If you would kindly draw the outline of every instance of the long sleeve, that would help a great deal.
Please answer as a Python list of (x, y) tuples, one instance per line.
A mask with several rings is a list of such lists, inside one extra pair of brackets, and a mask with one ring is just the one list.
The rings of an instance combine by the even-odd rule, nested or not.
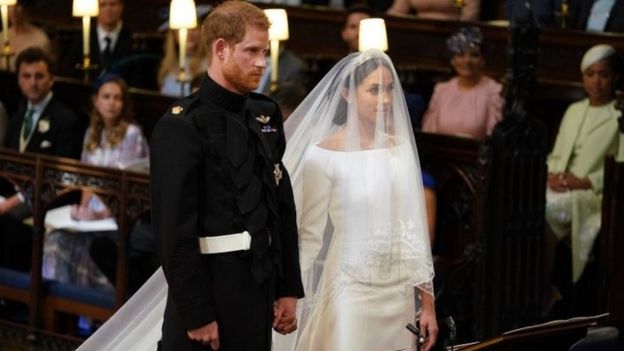
[(566, 111), (563, 118), (562, 118), (553, 148), (547, 157), (547, 165), (549, 173), (562, 172), (566, 170), (560, 165), (560, 161), (564, 155), (563, 154), (563, 150), (566, 142), (565, 138), (567, 134), (566, 132), (567, 128), (567, 124), (566, 122), (569, 118), (569, 116), (573, 113), (573, 106), (571, 105)]
[(303, 172), (302, 206), (300, 221), (299, 236), (301, 269), (304, 276), (310, 270), (323, 245), (323, 238), (327, 224), (328, 218), (328, 212), (332, 189), (332, 185), (327, 173), (329, 168), (328, 162), (328, 158), (318, 156), (324, 155), (326, 151), (311, 150), (305, 162)]
[(436, 85), (432, 96), (430, 100), (428, 108), (423, 117), (422, 127), (422, 131), (434, 133), (437, 132), (437, 127), (439, 115), (439, 95), (440, 85)]
[(493, 90), (490, 94), (488, 98), (486, 109), (487, 113), (486, 130), (486, 135), (490, 135), (495, 126), (502, 120), (502, 111), (504, 103), (504, 100), (500, 94), (503, 87), (497, 84), (497, 88)]
[(190, 121), (178, 117), (163, 117), (155, 127), (152, 138), (151, 151), (151, 188), (153, 229), (163, 270), (169, 286), (169, 294), (179, 313), (183, 317), (186, 330), (194, 329), (215, 321), (214, 302), (210, 277), (207, 269), (202, 269), (207, 263), (200, 253), (198, 240), (199, 216), (200, 171), (202, 152), (202, 141)]
[(64, 115), (62, 119), (61, 118), (57, 119), (58, 123), (60, 124), (56, 135), (56, 147), (54, 155), (64, 157), (79, 159), (82, 148), (81, 140), (82, 142), (83, 131), (77, 116), (72, 112), (66, 108), (59, 108), (58, 113)]

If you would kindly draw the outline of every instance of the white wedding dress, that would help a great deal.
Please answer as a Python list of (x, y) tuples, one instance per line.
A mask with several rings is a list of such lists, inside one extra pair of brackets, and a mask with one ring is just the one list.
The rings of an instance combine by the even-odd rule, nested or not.
[[(402, 350), (412, 347), (412, 335), (404, 326), (409, 322), (413, 322), (415, 313), (413, 289), (408, 289), (407, 276), (403, 266), (393, 261), (392, 254), (399, 250), (400, 240), (391, 240), (392, 236), (386, 233), (394, 225), (374, 222), (380, 211), (388, 211), (389, 202), (399, 189), (392, 189), (393, 178), (401, 176), (401, 167), (377, 167), (372, 173), (367, 165), (398, 164), (394, 162), (392, 149), (378, 149), (350, 152), (332, 151), (315, 147), (310, 150), (304, 172), (304, 199), (300, 228), (301, 261), (303, 276), (310, 273), (311, 266), (319, 252), (326, 222), (330, 219), (334, 229), (330, 241), (318, 290), (316, 294), (318, 298), (298, 342), (297, 350)], [(345, 208), (358, 208), (358, 218), (345, 218)], [(345, 241), (351, 242), (352, 247), (345, 249)], [(332, 196), (333, 192), (350, 196)], [(368, 266), (361, 266), (360, 262), (370, 262)], [(396, 218), (395, 225), (399, 225), (400, 218)]]
[[(399, 147), (348, 152), (329, 150), (316, 146), (311, 148), (304, 162), (300, 216), (300, 259), (304, 286), (316, 286), (315, 292), (306, 291), (307, 298), (300, 302), (301, 327), (298, 336), (275, 336), (276, 350), (291, 349), (294, 341), (298, 351), (317, 350), (405, 350), (413, 348), (413, 335), (404, 327), (410, 322), (414, 322), (416, 313), (414, 289), (410, 275), (414, 274), (402, 260), (411, 261), (418, 232), (427, 229), (420, 223), (412, 223), (391, 205), (403, 189), (397, 189), (397, 180), (410, 174), (397, 157)], [(378, 223), (378, 218), (391, 218), (392, 223)], [(418, 247), (426, 258), (429, 246)], [(333, 230), (325, 230), (329, 221)], [(349, 218), (344, 217), (348, 208)], [(318, 265), (324, 267), (319, 273)], [(402, 249), (410, 245), (409, 251)]]

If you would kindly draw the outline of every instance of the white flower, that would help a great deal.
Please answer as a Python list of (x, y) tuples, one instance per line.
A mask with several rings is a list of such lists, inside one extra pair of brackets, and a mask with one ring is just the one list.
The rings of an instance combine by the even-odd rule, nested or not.
[(38, 123), (38, 132), (44, 134), (42, 133), (46, 133), (49, 130), (50, 126), (50, 121), (47, 119), (40, 119)]

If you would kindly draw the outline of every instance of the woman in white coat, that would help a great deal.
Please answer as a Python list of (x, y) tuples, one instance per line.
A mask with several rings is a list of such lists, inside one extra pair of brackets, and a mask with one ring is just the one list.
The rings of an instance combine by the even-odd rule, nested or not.
[[(614, 48), (608, 45), (601, 44), (593, 47), (586, 52), (581, 63), (582, 79), (587, 98), (570, 105), (561, 122), (554, 147), (548, 157), (548, 175), (546, 199), (546, 221), (549, 229), (546, 234), (545, 258), (547, 271), (545, 276), (550, 277), (557, 241), (569, 236), (572, 255), (572, 281), (577, 282), (582, 274), (600, 228), (604, 160), (607, 155), (614, 155), (618, 158), (624, 157), (624, 142), (618, 127), (617, 119), (622, 113), (615, 109), (615, 84), (620, 75), (620, 60)], [(552, 290), (545, 290), (546, 313), (558, 295)], [(547, 283), (547, 289), (552, 287)]]

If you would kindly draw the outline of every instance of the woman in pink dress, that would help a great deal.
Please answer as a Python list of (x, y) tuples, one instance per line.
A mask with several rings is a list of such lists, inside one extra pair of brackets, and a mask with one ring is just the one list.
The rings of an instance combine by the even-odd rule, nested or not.
[(452, 0), (395, 0), (387, 12), (391, 15), (405, 15), (414, 12), (417, 17), (421, 18), (443, 20), (478, 21), (480, 13), (480, 6), (481, 0), (463, 0), (463, 7), (457, 7)]
[(502, 89), (501, 84), (483, 74), (482, 70), (485, 63), (481, 53), (482, 37), (481, 31), (476, 27), (463, 27), (447, 40), (447, 47), (452, 55), (451, 64), (458, 75), (448, 81), (436, 84), (433, 95), (423, 119), (423, 130), (427, 132), (447, 134), (472, 138), (481, 139), (490, 134), (494, 127), (502, 118), (503, 99), (500, 94)]

